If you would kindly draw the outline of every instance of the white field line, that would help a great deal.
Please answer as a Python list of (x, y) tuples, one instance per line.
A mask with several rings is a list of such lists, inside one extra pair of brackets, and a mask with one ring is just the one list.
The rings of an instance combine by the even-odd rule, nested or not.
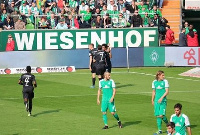
[[(33, 97), (37, 99), (46, 98), (56, 98), (71, 97), (80, 97), (93, 96), (97, 96), (97, 94), (85, 94), (83, 95), (69, 95), (55, 96), (49, 96), (37, 97)], [(128, 95), (143, 94), (149, 94), (153, 93), (150, 91), (148, 92), (142, 92), (128, 93), (118, 93), (118, 95)], [(170, 91), (170, 93), (196, 93), (200, 92), (200, 90), (196, 90), (192, 91)], [(12, 98), (0, 98), (0, 100), (14, 100), (23, 99), (21, 98), (14, 98), (10, 97)]]
[[(74, 73), (66, 74), (55, 74), (57, 73), (49, 74), (45, 74), (47, 75), (43, 74), (42, 75), (40, 74), (35, 74), (36, 78), (38, 76), (65, 76), (73, 74), (84, 74), (82, 75), (87, 74), (92, 74), (90, 73), (82, 73), (72, 72)], [(128, 73), (134, 74), (138, 74), (147, 76), (151, 76), (155, 77), (155, 75), (154, 74), (150, 74), (138, 72), (112, 72), (112, 74), (130, 74)], [(166, 78), (175, 79), (180, 80), (193, 81), (197, 82), (200, 81), (200, 80), (187, 79), (179, 77), (178, 78), (174, 77), (167, 76)], [(0, 76), (3, 78), (4, 77), (9, 77), (7, 78), (12, 77), (14, 76)]]

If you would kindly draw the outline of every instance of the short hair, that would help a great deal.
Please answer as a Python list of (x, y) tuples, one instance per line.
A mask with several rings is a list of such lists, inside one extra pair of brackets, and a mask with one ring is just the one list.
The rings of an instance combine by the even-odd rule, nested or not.
[(182, 109), (182, 105), (179, 103), (178, 103), (174, 105), (174, 109), (177, 108), (179, 108), (181, 110)]
[(97, 48), (99, 49), (97, 50), (102, 50), (102, 46), (100, 45), (99, 44)]
[(26, 69), (26, 71), (30, 73), (31, 71), (31, 66), (27, 66)]
[(156, 73), (156, 80), (158, 80), (158, 76), (164, 73), (164, 71), (160, 70)]
[(180, 29), (183, 30), (187, 30), (184, 28)]
[(170, 25), (166, 25), (166, 28), (167, 26), (170, 30)]
[(94, 47), (94, 44), (92, 43), (88, 45), (92, 45), (90, 46)]
[(106, 45), (105, 43), (101, 45), (104, 46), (106, 48), (107, 48), (107, 44)]
[(172, 128), (175, 128), (175, 123), (174, 122), (170, 122), (168, 123), (167, 123), (166, 127), (170, 127), (169, 126)]

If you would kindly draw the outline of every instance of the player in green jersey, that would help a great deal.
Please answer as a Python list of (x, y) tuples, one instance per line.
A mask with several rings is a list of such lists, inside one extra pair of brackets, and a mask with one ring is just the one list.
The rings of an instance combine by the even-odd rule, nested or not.
[(119, 128), (122, 128), (122, 125), (120, 120), (116, 112), (116, 110), (114, 102), (114, 98), (116, 93), (115, 84), (113, 80), (111, 79), (110, 78), (110, 74), (109, 72), (105, 72), (104, 75), (104, 79), (100, 80), (99, 83), (99, 88), (97, 98), (97, 103), (99, 106), (100, 102), (101, 89), (103, 93), (102, 97), (101, 110), (103, 114), (103, 119), (105, 126), (104, 125), (103, 129), (108, 129), (107, 118), (107, 113), (106, 115), (108, 108), (109, 110), (114, 117), (118, 122)]
[(167, 125), (167, 129), (168, 135), (181, 135), (179, 133), (175, 131), (175, 123), (173, 122), (169, 122)]
[(179, 103), (177, 103), (176, 105), (175, 103), (174, 110), (175, 110), (175, 114), (172, 115), (170, 119), (170, 121), (175, 123), (175, 130), (181, 134), (182, 135), (186, 135), (186, 130), (187, 128), (188, 135), (192, 135), (190, 125), (189, 119), (185, 114), (181, 113), (182, 107), (183, 106)]
[(161, 125), (162, 127), (162, 119), (167, 125), (168, 121), (166, 115), (167, 98), (166, 97), (168, 94), (169, 90), (169, 86), (168, 82), (165, 78), (164, 71), (158, 71), (156, 75), (156, 79), (152, 82), (152, 90), (153, 88), (152, 95), (152, 104), (154, 107), (154, 115), (156, 116), (157, 120), (158, 133), (157, 131), (155, 134), (155, 135), (158, 134), (162, 134)]

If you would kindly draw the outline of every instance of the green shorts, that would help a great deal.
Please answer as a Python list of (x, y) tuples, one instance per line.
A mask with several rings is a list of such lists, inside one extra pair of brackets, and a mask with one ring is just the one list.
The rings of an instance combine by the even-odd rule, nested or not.
[(103, 112), (107, 112), (107, 110), (108, 108), (110, 112), (116, 112), (116, 108), (115, 107), (114, 101), (112, 102), (106, 101), (102, 101), (101, 108), (102, 113)]
[(163, 102), (159, 103), (157, 102), (158, 101), (154, 102), (154, 115), (157, 116), (162, 115), (166, 115), (166, 112), (167, 102)]

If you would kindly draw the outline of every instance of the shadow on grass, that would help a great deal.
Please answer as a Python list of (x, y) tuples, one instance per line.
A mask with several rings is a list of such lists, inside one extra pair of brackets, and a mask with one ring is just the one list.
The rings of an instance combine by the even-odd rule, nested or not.
[(19, 135), (19, 133), (14, 133), (16, 134), (11, 134), (14, 135)]
[(127, 84), (125, 85), (117, 85), (116, 88), (128, 87), (133, 86), (135, 85), (131, 84)]
[[(122, 124), (123, 128), (124, 128), (128, 126), (138, 124), (142, 122), (143, 121), (133, 121), (131, 122), (122, 122)], [(118, 126), (118, 124), (116, 124), (110, 127), (109, 128), (119, 127)]]
[(198, 126), (196, 125), (190, 125), (191, 128), (196, 128)]
[(39, 115), (43, 115), (52, 113), (56, 113), (60, 111), (62, 109), (57, 109), (59, 110), (52, 110), (44, 111), (37, 113), (31, 116), (36, 117)]

